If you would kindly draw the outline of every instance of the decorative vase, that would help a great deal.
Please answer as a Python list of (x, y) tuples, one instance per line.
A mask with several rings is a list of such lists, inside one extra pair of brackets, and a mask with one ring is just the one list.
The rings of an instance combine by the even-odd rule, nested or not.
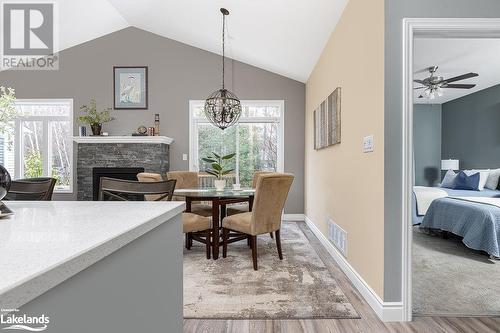
[(91, 129), (94, 136), (99, 136), (101, 135), (102, 125), (103, 124), (91, 124)]
[(7, 169), (0, 165), (0, 200), (4, 198), (9, 190), (11, 185), (11, 177)]
[(214, 180), (214, 185), (216, 189), (216, 191), (223, 191), (225, 188), (226, 184), (226, 180), (224, 179), (218, 179)]

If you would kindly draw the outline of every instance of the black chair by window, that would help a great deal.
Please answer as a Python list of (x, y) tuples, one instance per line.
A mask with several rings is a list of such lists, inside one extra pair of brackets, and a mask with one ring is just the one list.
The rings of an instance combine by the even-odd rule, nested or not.
[(11, 186), (4, 200), (22, 200), (45, 201), (51, 201), (54, 190), (55, 185), (57, 180), (53, 178), (47, 177), (41, 177), (37, 178), (32, 178), (20, 179), (12, 181)]
[(163, 201), (161, 200), (171, 201), (175, 188), (176, 180), (168, 180), (156, 182), (144, 182), (118, 179), (106, 177), (100, 177), (99, 198), (100, 201), (141, 201), (145, 200), (152, 201)]

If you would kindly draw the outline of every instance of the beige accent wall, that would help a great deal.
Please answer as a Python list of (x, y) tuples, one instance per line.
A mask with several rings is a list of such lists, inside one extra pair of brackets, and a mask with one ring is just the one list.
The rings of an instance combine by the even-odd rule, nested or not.
[[(305, 215), (327, 236), (326, 218), (330, 217), (348, 233), (347, 260), (361, 276), (382, 299), (384, 294), (384, 0), (350, 0), (347, 5), (339, 22), (331, 36), (306, 85), (306, 112)], [(341, 143), (318, 151), (314, 150), (313, 110), (337, 87), (342, 87)], [(375, 150), (371, 153), (362, 153), (362, 139), (368, 135), (374, 135)]]

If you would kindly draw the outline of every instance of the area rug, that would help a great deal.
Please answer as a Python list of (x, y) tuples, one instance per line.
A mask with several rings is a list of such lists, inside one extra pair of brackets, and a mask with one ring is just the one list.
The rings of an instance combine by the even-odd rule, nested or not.
[(282, 224), (281, 235), (284, 260), (280, 261), (277, 252), (275, 242), (269, 235), (258, 236), (258, 271), (253, 270), (250, 250), (245, 241), (229, 244), (227, 258), (221, 257), (217, 260), (206, 260), (203, 244), (194, 244), (191, 250), (184, 250), (184, 318), (241, 319), (267, 319), (344, 318), (355, 319), (360, 317), (296, 223), (290, 222)]
[(443, 239), (437, 235), (427, 234), (415, 227), (413, 234), (413, 309), (416, 314), (452, 316), (487, 315), (500, 316), (500, 261), (491, 260), (487, 254), (467, 248), (459, 237), (451, 236), (447, 239)]

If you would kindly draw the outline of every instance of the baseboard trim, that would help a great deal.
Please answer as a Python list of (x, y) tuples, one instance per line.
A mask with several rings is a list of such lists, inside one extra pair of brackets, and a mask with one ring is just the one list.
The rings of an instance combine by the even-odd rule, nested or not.
[(291, 221), (304, 222), (305, 220), (305, 215), (303, 214), (283, 214), (282, 220), (285, 221)]
[(341, 269), (381, 320), (385, 322), (398, 321), (404, 321), (404, 311), (402, 302), (384, 302), (349, 263), (346, 259), (332, 244), (310, 219), (306, 216), (303, 217), (309, 229), (313, 232)]

